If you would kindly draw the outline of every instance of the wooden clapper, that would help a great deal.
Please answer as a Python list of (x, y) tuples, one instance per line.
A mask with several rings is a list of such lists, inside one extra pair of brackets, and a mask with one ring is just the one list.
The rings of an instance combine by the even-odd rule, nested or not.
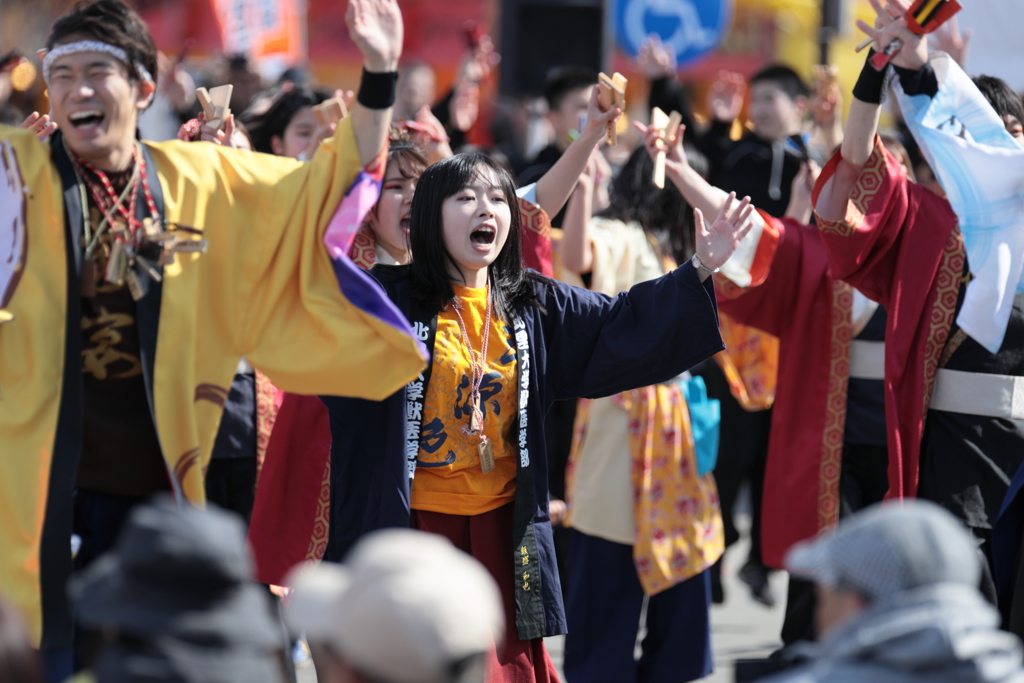
[[(651, 115), (651, 127), (662, 132), (662, 136), (667, 146), (671, 145), (682, 121), (681, 113), (674, 111), (669, 115), (657, 107), (653, 107)], [(656, 156), (653, 177), (653, 184), (659, 188), (664, 188), (665, 178), (666, 150), (660, 150)]]
[(605, 140), (609, 146), (617, 145), (618, 135), (625, 132), (628, 124), (625, 114), (625, 96), (627, 81), (620, 73), (616, 72), (610, 77), (600, 72), (597, 86), (599, 106), (605, 111), (617, 106), (623, 113), (618, 122), (608, 122)]
[(231, 111), (229, 105), (234, 86), (229, 84), (212, 88), (208, 90), (204, 87), (200, 87), (196, 91), (197, 98), (203, 110), (205, 119), (204, 124), (218, 130), (222, 130)]

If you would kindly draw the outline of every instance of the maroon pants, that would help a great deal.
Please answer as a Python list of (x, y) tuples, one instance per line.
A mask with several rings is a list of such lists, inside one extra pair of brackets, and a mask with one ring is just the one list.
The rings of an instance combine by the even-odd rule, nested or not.
[(488, 672), (487, 683), (559, 683), (559, 678), (541, 638), (523, 641), (518, 638), (515, 620), (514, 577), (511, 559), (513, 516), (513, 503), (484, 514), (467, 516), (412, 510), (411, 524), (413, 528), (447, 537), (456, 547), (470, 554), (485, 566), (497, 583), (502, 596), (506, 626), (504, 647), (491, 652), (488, 658)]

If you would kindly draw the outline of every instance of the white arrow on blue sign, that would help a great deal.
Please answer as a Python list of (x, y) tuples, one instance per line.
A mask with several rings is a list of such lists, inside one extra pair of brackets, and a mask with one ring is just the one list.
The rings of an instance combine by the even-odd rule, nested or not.
[(636, 56), (643, 41), (652, 32), (659, 35), (663, 43), (674, 48), (679, 66), (684, 66), (714, 50), (720, 43), (728, 26), (732, 8), (730, 0), (616, 0), (613, 15), (616, 39), (620, 47), (631, 56)]

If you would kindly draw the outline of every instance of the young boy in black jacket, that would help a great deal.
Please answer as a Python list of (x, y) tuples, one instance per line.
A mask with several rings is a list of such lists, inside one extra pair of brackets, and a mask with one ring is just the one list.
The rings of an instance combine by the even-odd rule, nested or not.
[(800, 136), (803, 120), (808, 108), (809, 90), (797, 73), (788, 67), (774, 64), (757, 73), (751, 80), (748, 114), (753, 128), (737, 141), (730, 139), (729, 132), (742, 107), (744, 86), (741, 79), (732, 75), (722, 79), (713, 86), (710, 103), (713, 121), (709, 130), (694, 141), (699, 150), (707, 156), (711, 169), (709, 183), (727, 191), (735, 191), (738, 196), (750, 196), (753, 204), (773, 216), (783, 217), (789, 203), (791, 186), (807, 154)]

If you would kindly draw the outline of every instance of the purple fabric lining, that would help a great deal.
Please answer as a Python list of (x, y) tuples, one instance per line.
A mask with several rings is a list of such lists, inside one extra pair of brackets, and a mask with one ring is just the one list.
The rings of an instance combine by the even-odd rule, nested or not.
[[(405, 334), (415, 337), (410, 324), (375, 280), (355, 264), (348, 255), (356, 231), (368, 211), (374, 206), (380, 195), (381, 181), (363, 170), (359, 174), (333, 216), (324, 235), (324, 243), (331, 258), (335, 274), (342, 293), (353, 305)], [(417, 340), (421, 355), (425, 360), (430, 358), (422, 341)]]
[[(342, 254), (332, 259), (334, 270), (342, 293), (351, 303), (361, 310), (379, 319), (403, 333), (414, 337), (411, 325), (374, 279), (354, 263), (347, 255)], [(421, 355), (425, 360), (429, 358), (426, 348), (421, 341), (417, 340)]]

